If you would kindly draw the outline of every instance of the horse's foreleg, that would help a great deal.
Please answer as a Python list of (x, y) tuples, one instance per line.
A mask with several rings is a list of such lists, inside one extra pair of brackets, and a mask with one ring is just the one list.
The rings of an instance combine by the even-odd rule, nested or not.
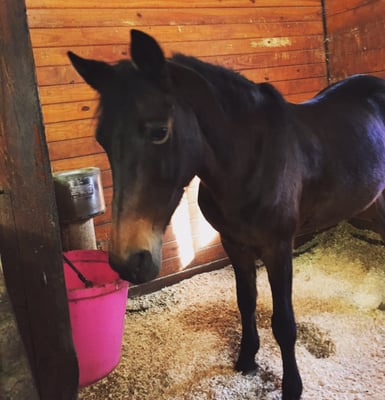
[(267, 270), (272, 293), (273, 303), (272, 325), (273, 333), (280, 347), (283, 364), (282, 400), (298, 400), (302, 392), (302, 384), (297, 365), (295, 355), (296, 327), (292, 303), (292, 259), (291, 246), (287, 244), (276, 247), (263, 257)]
[(232, 263), (235, 272), (237, 296), (237, 301), (241, 316), (242, 328), (242, 336), (239, 355), (236, 365), (236, 369), (245, 373), (256, 370), (257, 366), (255, 362), (255, 355), (259, 348), (259, 339), (256, 327), (255, 313), (257, 292), (256, 287), (256, 269), (254, 260), (255, 256), (250, 249), (244, 248), (235, 243), (229, 241), (222, 238), (223, 245)]
[(382, 239), (385, 243), (385, 191), (380, 195), (375, 202), (376, 210), (376, 216), (375, 221), (377, 224), (378, 229)]

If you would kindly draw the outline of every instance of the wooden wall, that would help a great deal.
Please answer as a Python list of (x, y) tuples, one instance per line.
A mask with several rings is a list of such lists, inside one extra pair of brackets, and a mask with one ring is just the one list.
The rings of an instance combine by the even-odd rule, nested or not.
[[(273, 82), (292, 101), (297, 102), (307, 99), (326, 85), (321, 4), (320, 0), (164, 0), (111, 0), (104, 2), (97, 0), (27, 0), (27, 10), (51, 162), (53, 171), (59, 171), (83, 167), (96, 166), (101, 168), (107, 207), (107, 213), (95, 219), (97, 239), (104, 247), (109, 239), (112, 187), (111, 175), (106, 157), (94, 138), (94, 117), (97, 104), (96, 94), (85, 84), (70, 65), (65, 53), (70, 49), (82, 56), (113, 61), (127, 56), (130, 29), (134, 27), (154, 35), (161, 43), (168, 56), (173, 52), (182, 52), (238, 70), (252, 80)], [(172, 226), (168, 227), (165, 237), (163, 273), (177, 272), (181, 268), (209, 263), (215, 260), (223, 261), (225, 256), (218, 240), (205, 227), (196, 205), (196, 181), (183, 200)], [(181, 251), (183, 245), (187, 254), (182, 262)]]
[(361, 73), (370, 73), (385, 78), (385, 1), (381, 0), (325, 0), (327, 19), (327, 27), (329, 35), (329, 68), (332, 81), (336, 81), (352, 74)]

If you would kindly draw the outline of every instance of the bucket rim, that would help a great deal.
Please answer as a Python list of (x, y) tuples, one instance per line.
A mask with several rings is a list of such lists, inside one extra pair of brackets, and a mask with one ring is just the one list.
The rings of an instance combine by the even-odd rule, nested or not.
[(90, 288), (67, 288), (67, 297), (69, 301), (82, 300), (106, 295), (128, 288), (129, 282), (119, 279), (113, 281), (107, 282), (103, 284), (96, 285)]
[(85, 175), (92, 176), (96, 175), (100, 175), (101, 171), (99, 167), (83, 167), (85, 168), (80, 168), (71, 170), (67, 170), (55, 172), (52, 174), (54, 178), (58, 178), (57, 179), (70, 177), (71, 178), (75, 178), (79, 176)]
[[(122, 280), (116, 272), (111, 269), (115, 278), (113, 276), (108, 280), (106, 282), (95, 284), (91, 287), (66, 287), (68, 301), (71, 301), (84, 299), (107, 295), (113, 292), (126, 288), (131, 284), (128, 281)], [(103, 250), (95, 249), (79, 249), (66, 251), (64, 253), (68, 259), (76, 265), (77, 262), (88, 263), (98, 263), (107, 264), (110, 268), (108, 260), (108, 252)], [(66, 263), (64, 260), (63, 268)]]

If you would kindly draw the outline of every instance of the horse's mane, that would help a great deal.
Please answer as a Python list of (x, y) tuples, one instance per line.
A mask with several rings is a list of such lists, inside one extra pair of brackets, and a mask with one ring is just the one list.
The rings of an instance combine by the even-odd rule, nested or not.
[(231, 114), (238, 114), (243, 113), (257, 104), (266, 99), (266, 97), (279, 103), (283, 103), (284, 99), (278, 90), (268, 83), (257, 84), (251, 81), (237, 72), (228, 68), (218, 65), (207, 63), (196, 58), (178, 53), (173, 55), (172, 61), (179, 63), (194, 70), (207, 79), (212, 86), (225, 112)]

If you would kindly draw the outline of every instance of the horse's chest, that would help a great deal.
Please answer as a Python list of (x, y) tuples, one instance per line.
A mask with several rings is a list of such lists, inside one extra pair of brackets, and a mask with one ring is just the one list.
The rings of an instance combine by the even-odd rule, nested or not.
[(219, 203), (206, 188), (201, 186), (198, 199), (201, 210), (207, 220), (220, 234), (239, 242), (246, 244), (254, 245), (258, 243), (263, 235), (262, 230), (260, 225), (255, 223), (254, 219), (245, 213), (240, 204), (233, 204)]

